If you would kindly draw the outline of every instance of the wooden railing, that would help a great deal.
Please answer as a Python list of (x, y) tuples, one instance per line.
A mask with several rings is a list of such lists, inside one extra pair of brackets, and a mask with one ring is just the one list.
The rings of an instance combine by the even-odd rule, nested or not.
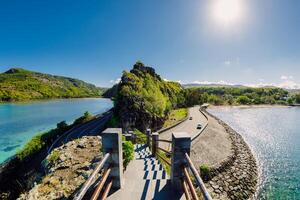
[[(91, 175), (87, 180), (80, 190), (78, 194), (74, 198), (74, 200), (78, 200), (87, 199), (83, 197), (85, 197), (88, 191), (92, 186), (95, 182), (99, 173), (103, 168), (104, 165), (107, 161), (111, 155), (110, 153), (106, 153), (101, 161), (96, 167)], [(97, 185), (96, 189), (95, 189), (91, 198), (91, 200), (97, 200), (103, 188), (111, 171), (111, 168), (109, 167), (104, 171), (103, 175)], [(105, 189), (101, 198), (102, 200), (106, 199), (111, 187), (113, 179), (110, 179)]]
[[(186, 152), (185, 154), (185, 159), (187, 164), (188, 165), (183, 167), (183, 171), (184, 177), (183, 182), (183, 186), (186, 198), (189, 199), (197, 200), (199, 199), (194, 186), (192, 183), (190, 176), (192, 175), (195, 179), (196, 183), (200, 190), (202, 196), (204, 200), (212, 200), (212, 199), (207, 190), (204, 184), (204, 183), (195, 167), (192, 162), (188, 154)], [(189, 187), (192, 198), (190, 198), (190, 196), (186, 186), (186, 182)], [(189, 170), (189, 168), (192, 173), (188, 173)]]

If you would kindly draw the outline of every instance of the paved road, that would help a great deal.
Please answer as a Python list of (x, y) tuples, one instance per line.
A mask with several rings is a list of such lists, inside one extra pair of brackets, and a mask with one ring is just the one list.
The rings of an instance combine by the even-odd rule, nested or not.
[[(200, 107), (198, 106), (196, 106), (194, 107), (189, 108), (189, 117), (192, 117), (192, 120), (189, 119), (182, 123), (164, 132), (160, 133), (159, 138), (161, 139), (172, 140), (172, 133), (175, 132), (185, 132), (189, 133), (193, 138), (193, 136), (198, 134), (200, 130), (198, 129), (197, 128), (197, 124), (201, 123), (203, 127), (206, 124), (207, 120), (203, 114), (199, 111)], [(162, 148), (163, 148), (171, 150), (171, 145), (169, 144), (164, 143), (160, 142), (159, 146)]]
[(102, 115), (98, 116), (94, 119), (81, 125), (77, 126), (66, 132), (56, 140), (48, 150), (48, 154), (55, 148), (60, 146), (74, 139), (79, 138), (82, 136), (90, 135), (94, 135), (99, 134), (100, 130), (101, 132), (105, 124), (110, 118), (112, 115), (112, 111), (105, 113)]

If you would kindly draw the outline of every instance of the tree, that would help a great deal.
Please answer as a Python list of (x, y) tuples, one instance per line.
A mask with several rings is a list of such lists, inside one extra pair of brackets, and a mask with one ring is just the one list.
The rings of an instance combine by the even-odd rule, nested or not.
[(243, 104), (249, 104), (250, 103), (250, 99), (246, 96), (239, 96), (236, 101), (238, 102), (236, 103)]
[(289, 97), (287, 101), (289, 105), (292, 105), (294, 102), (293, 98), (290, 97), (290, 99)]
[(299, 93), (295, 95), (295, 100), (297, 104), (300, 104), (300, 93)]
[(68, 123), (67, 125), (66, 121), (62, 121), (58, 123), (57, 124), (57, 129), (63, 131), (67, 129), (68, 127)]

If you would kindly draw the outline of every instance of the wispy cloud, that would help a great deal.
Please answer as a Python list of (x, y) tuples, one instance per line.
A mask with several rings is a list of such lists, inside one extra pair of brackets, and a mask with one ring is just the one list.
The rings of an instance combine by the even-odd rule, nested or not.
[(294, 78), (294, 77), (290, 75), (290, 76), (283, 75), (279, 78), (282, 80), (293, 80)]
[(206, 85), (215, 84), (232, 86), (233, 85), (243, 85), (248, 87), (252, 87), (256, 88), (261, 87), (276, 87), (288, 89), (300, 89), (300, 83), (298, 83), (293, 80), (293, 76), (281, 76), (281, 78), (280, 78), (282, 81), (278, 83), (275, 83), (265, 82), (265, 80), (261, 78), (258, 83), (242, 83), (236, 84), (238, 83), (232, 83), (225, 81), (222, 80), (213, 82), (209, 81), (195, 81), (191, 83), (195, 84), (199, 84)]
[(240, 59), (241, 58), (237, 57), (234, 59), (230, 59), (223, 61), (223, 64), (226, 66), (235, 65), (239, 65), (240, 63)]
[(214, 82), (208, 81), (195, 81), (191, 83), (196, 84), (201, 84), (206, 85), (213, 84), (228, 85), (235, 85), (232, 83), (230, 83), (226, 81), (221, 80), (219, 81)]
[(115, 84), (119, 83), (121, 80), (121, 78), (118, 78), (114, 80), (110, 80), (110, 83)]

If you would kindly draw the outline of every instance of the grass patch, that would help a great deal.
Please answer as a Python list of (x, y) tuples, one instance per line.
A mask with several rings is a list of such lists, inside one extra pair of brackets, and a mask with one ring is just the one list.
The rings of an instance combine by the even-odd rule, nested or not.
[(188, 113), (188, 109), (186, 108), (179, 108), (181, 109), (176, 109), (171, 111), (169, 115), (167, 120), (165, 122), (163, 126), (164, 128), (167, 127), (168, 127), (187, 117)]
[(209, 180), (209, 179), (211, 175), (211, 169), (209, 165), (205, 164), (204, 164), (200, 166), (200, 174), (202, 178), (206, 181)]
[(143, 133), (137, 129), (134, 129), (133, 131), (136, 136), (136, 143), (139, 144), (146, 144), (147, 142), (147, 138), (146, 134)]

